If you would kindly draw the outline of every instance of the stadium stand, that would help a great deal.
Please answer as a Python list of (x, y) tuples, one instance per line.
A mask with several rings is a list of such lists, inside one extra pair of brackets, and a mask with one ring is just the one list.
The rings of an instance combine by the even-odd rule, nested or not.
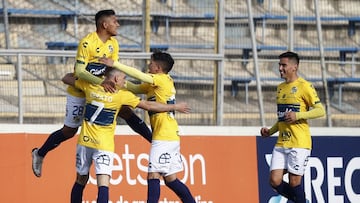
[[(10, 19), (10, 34), (11, 48), (27, 49), (72, 50), (76, 49), (78, 40), (90, 30), (94, 30), (93, 16), (96, 11), (102, 8), (113, 8), (117, 11), (120, 21), (119, 37), (120, 50), (127, 52), (140, 51), (142, 46), (142, 29), (141, 24), (142, 0), (131, 0), (120, 3), (114, 0), (104, 1), (100, 7), (96, 1), (86, 0), (79, 0), (76, 6), (72, 0), (53, 0), (49, 1), (41, 0), (9, 0), (7, 9)], [(359, 8), (359, 3), (355, 0), (336, 1), (332, 0), (319, 0), (322, 15), (325, 56), (327, 60), (336, 61), (326, 66), (329, 75), (327, 79), (332, 102), (339, 111), (348, 111), (343, 105), (352, 103), (358, 113), (360, 108), (349, 100), (343, 91), (359, 88), (360, 78), (358, 65), (348, 65), (358, 63), (360, 34), (357, 29), (360, 21), (359, 13), (348, 7)], [(185, 0), (175, 1), (152, 0), (151, 17), (151, 49), (160, 49), (175, 53), (213, 53), (215, 45), (214, 11), (215, 7), (210, 0)], [(254, 99), (256, 82), (248, 22), (246, 0), (235, 3), (225, 4), (226, 25), (225, 30), (225, 55), (227, 59), (224, 66), (225, 89), (229, 96), (226, 100), (226, 105), (235, 106), (240, 97), (244, 105), (249, 105)], [(256, 37), (258, 54), (260, 59), (276, 59), (278, 54), (288, 49), (288, 27), (287, 23), (288, 7), (287, 1), (277, 0), (259, 0), (253, 2), (254, 20), (256, 28)], [(32, 57), (23, 58), (23, 76), (25, 92), (29, 92), (32, 87), (39, 89), (33, 93), (44, 99), (64, 96), (64, 89), (61, 84), (57, 81), (64, 72), (54, 73), (51, 77), (52, 71), (60, 69), (71, 70), (73, 63), (73, 58), (39, 57)], [(306, 59), (319, 60), (319, 53), (313, 3), (309, 2), (294, 1), (295, 14), (294, 19), (294, 35), (295, 41), (294, 50)], [(182, 87), (191, 89), (196, 85), (207, 87), (213, 85), (214, 73), (215, 66), (213, 61), (183, 61), (179, 60), (173, 74), (175, 81)], [(260, 73), (263, 85), (271, 90), (279, 83), (277, 62), (260, 62)], [(13, 84), (16, 80), (16, 69), (14, 63), (2, 58), (0, 66), (0, 81), (9, 81), (9, 88), (18, 88)], [(300, 73), (316, 85), (321, 88), (321, 71), (319, 63), (314, 64), (306, 63)], [(2, 48), (5, 43), (4, 27), (0, 25), (0, 39)], [(238, 94), (242, 85), (244, 89), (244, 94)], [(31, 106), (27, 105), (29, 112)], [(0, 13), (4, 13), (2, 7)], [(44, 78), (34, 83), (32, 82)]]

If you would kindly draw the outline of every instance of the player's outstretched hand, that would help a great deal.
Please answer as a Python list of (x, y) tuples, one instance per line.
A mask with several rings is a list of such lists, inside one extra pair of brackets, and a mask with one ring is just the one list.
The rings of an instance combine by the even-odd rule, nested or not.
[(99, 57), (99, 61), (104, 64), (110, 67), (112, 67), (114, 63), (114, 61), (110, 58), (101, 57), (100, 59)]
[(175, 106), (175, 110), (182, 113), (190, 113), (190, 109), (191, 110), (189, 106), (186, 104), (188, 103), (182, 102), (178, 103), (176, 103)]
[(107, 92), (115, 93), (116, 91), (116, 85), (113, 81), (107, 80), (105, 79), (101, 84), (102, 87), (103, 85), (104, 90)]

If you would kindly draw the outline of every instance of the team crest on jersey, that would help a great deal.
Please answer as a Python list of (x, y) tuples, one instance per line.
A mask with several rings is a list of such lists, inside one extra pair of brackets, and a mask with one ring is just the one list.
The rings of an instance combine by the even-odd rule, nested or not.
[(110, 53), (113, 53), (114, 49), (112, 45), (108, 45), (110, 46), (108, 48)]
[(100, 48), (98, 46), (96, 49), (97, 54), (98, 53), (100, 52)]
[(297, 87), (292, 87), (291, 92), (293, 94), (297, 92)]

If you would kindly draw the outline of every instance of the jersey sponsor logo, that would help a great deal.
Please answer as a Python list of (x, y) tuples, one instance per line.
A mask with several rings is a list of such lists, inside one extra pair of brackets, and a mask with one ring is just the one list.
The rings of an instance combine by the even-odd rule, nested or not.
[(106, 69), (107, 66), (105, 64), (97, 63), (89, 63), (86, 68), (87, 71), (96, 76), (100, 76), (104, 75), (104, 73)]
[(84, 143), (85, 143), (99, 144), (101, 143), (97, 140), (90, 137), (91, 136), (84, 135), (82, 139)]
[(284, 117), (287, 112), (299, 112), (300, 110), (300, 105), (298, 104), (278, 104), (277, 106), (278, 110), (277, 113), (279, 122), (280, 121), (284, 121)]

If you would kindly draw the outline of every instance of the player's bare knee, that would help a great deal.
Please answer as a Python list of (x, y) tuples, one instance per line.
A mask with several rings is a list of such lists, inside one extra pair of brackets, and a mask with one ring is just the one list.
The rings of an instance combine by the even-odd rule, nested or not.
[(148, 173), (148, 174), (147, 178), (150, 179), (160, 179), (161, 177), (161, 175), (159, 173), (152, 172)]
[(269, 181), (269, 185), (270, 184), (272, 188), (275, 188), (281, 184), (282, 180), (283, 179), (279, 179), (277, 178), (271, 177)]
[(76, 181), (78, 184), (82, 185), (86, 185), (87, 182), (89, 178), (89, 175), (81, 175), (77, 174)]
[(64, 136), (68, 138), (71, 138), (72, 137), (77, 133), (78, 129), (79, 128), (73, 128), (65, 126), (64, 126), (62, 130)]
[(171, 175), (167, 176), (164, 177), (165, 183), (166, 184), (176, 180), (177, 179), (176, 174)]

